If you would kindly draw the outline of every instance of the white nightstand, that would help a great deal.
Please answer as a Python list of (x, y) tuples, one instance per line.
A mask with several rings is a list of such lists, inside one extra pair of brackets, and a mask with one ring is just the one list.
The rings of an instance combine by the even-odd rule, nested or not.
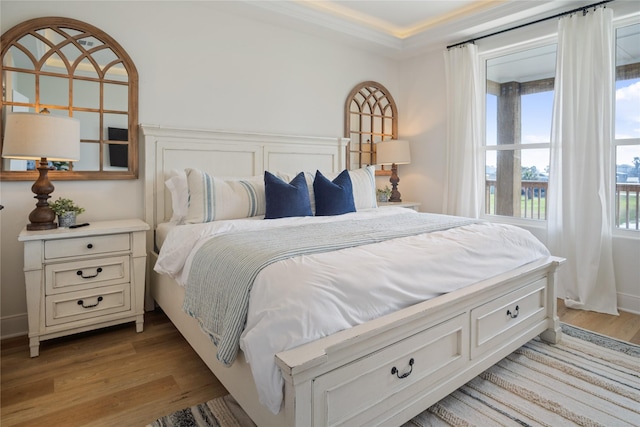
[(404, 201), (402, 202), (378, 202), (378, 206), (380, 207), (387, 206), (393, 206), (402, 207), (415, 210), (415, 211), (419, 211), (419, 208), (421, 204), (417, 202)]
[(122, 323), (136, 321), (136, 332), (142, 332), (144, 319), (144, 299), (146, 258), (145, 235), (150, 226), (138, 219), (111, 221), (96, 221), (87, 226), (73, 229), (63, 228), (41, 231), (21, 231), (18, 240), (24, 242), (24, 263), (31, 358), (39, 355), (39, 341)]

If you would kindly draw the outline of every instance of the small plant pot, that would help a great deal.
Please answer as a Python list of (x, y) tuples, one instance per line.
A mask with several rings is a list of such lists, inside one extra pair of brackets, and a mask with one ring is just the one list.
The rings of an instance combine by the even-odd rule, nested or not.
[(378, 197), (378, 202), (383, 203), (384, 203), (388, 202), (389, 196), (386, 194), (379, 194)]
[(76, 224), (76, 212), (66, 212), (58, 216), (58, 226), (67, 228), (68, 227)]

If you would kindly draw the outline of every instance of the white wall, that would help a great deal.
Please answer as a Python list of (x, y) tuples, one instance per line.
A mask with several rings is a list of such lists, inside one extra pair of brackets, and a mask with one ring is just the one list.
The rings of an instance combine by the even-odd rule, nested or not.
[(399, 165), (400, 185), (403, 199), (421, 202), (421, 211), (428, 212), (441, 213), (444, 193), (443, 183), (445, 178), (446, 154), (446, 94), (444, 57), (441, 49), (433, 52), (403, 61), (400, 72), (401, 88), (399, 95), (398, 110), (402, 113), (399, 120), (399, 137), (410, 141), (412, 161), (410, 165)]
[[(398, 66), (396, 62), (345, 44), (235, 15), (227, 10), (225, 2), (61, 2), (1, 1), (0, 6), (0, 28), (2, 33), (25, 20), (47, 16), (63, 16), (84, 21), (105, 31), (123, 46), (136, 65), (140, 76), (139, 115), (141, 123), (169, 126), (323, 136), (342, 136), (344, 102), (351, 89), (358, 83), (368, 80), (378, 81), (394, 94), (398, 93)], [(30, 190), (32, 182), (4, 182), (0, 183), (0, 203), (6, 207), (0, 214), (1, 239), (0, 310), (3, 337), (26, 332), (27, 328), (22, 253), (22, 244), (17, 241), (17, 235), (28, 221), (28, 214), (36, 206)], [(75, 200), (87, 209), (80, 221), (134, 217), (143, 218), (143, 192), (141, 180), (117, 181), (54, 182), (56, 189), (52, 197), (65, 196)]]

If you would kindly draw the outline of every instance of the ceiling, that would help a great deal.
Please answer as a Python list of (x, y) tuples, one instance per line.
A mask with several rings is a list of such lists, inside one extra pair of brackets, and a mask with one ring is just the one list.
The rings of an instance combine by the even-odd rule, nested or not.
[[(368, 46), (394, 57), (406, 57), (459, 42), (482, 35), (591, 4), (597, 0), (554, 0), (550, 1), (532, 0), (339, 0), (245, 0), (232, 2), (234, 8), (242, 8), (244, 13), (252, 13), (256, 18), (303, 30), (341, 38), (364, 46)], [(625, 0), (617, 0), (616, 3), (631, 3)]]

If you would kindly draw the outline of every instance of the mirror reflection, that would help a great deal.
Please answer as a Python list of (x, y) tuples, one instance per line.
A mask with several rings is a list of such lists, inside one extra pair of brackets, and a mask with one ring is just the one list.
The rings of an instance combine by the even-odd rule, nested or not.
[[(39, 112), (46, 108), (51, 114), (78, 118), (81, 126), (81, 158), (76, 162), (49, 165), (58, 179), (124, 179), (137, 178), (137, 72), (131, 60), (118, 44), (105, 33), (98, 29), (80, 21), (63, 18), (39, 18), (21, 24), (2, 34), (2, 69), (0, 75), (3, 90), (2, 103), (2, 123), (7, 113), (20, 111)], [(36, 174), (34, 162), (2, 159), (0, 178), (11, 180), (30, 180)]]
[[(367, 81), (356, 85), (347, 98), (345, 112), (345, 125), (344, 136), (350, 138), (347, 150), (348, 169), (356, 169), (376, 163), (375, 152), (375, 143), (391, 139), (397, 139), (397, 111), (395, 101), (387, 89), (379, 83), (372, 81)], [(387, 175), (390, 171), (376, 170), (376, 175)]]

